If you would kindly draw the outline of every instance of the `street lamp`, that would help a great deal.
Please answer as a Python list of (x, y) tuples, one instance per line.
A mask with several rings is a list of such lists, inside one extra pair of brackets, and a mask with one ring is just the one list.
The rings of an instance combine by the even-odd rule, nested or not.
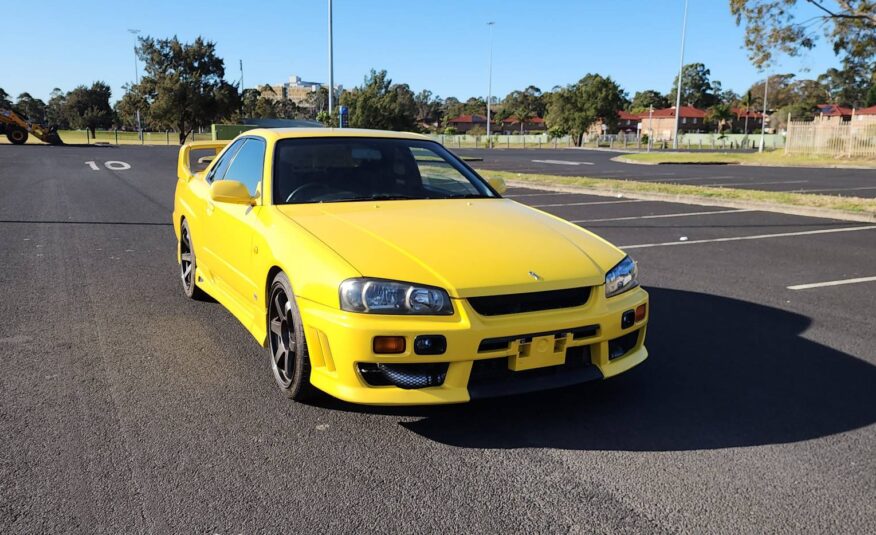
[(653, 131), (652, 124), (654, 108), (653, 103), (649, 107), (648, 138), (647, 151), (650, 152), (653, 140)]
[(332, 10), (332, 0), (328, 0), (328, 45), (329, 67), (328, 107), (329, 123), (331, 126), (331, 116), (333, 108), (333, 89), (334, 85), (333, 78), (333, 38), (332, 29), (333, 25)]
[[(141, 31), (138, 29), (128, 29), (127, 31), (132, 34), (135, 38), (134, 54), (135, 76), (135, 85), (139, 85), (139, 70), (137, 58), (137, 46), (136, 44), (137, 36)], [(137, 127), (138, 133), (138, 137), (142, 138), (142, 129), (139, 106), (137, 107), (136, 114)]]
[(681, 103), (682, 77), (684, 62), (684, 55), (686, 28), (686, 24), (688, 7), (688, 0), (685, 0), (685, 4), (683, 20), (681, 44), (681, 56), (680, 63), (677, 86), (677, 91), (675, 121), (673, 141), (673, 148), (678, 149), (678, 134), (681, 112)]
[(487, 23), (489, 30), (490, 37), (489, 54), (488, 86), (487, 111), (487, 124), (486, 128), (488, 140), (488, 147), (492, 149), (491, 128), (491, 101), (492, 63), (493, 39), (493, 27), (495, 22), (491, 21)]

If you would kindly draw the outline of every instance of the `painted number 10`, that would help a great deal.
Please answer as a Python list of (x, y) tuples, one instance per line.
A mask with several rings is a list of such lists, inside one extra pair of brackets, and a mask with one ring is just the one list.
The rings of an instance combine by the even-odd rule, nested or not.
[[(125, 162), (121, 161), (107, 161), (103, 163), (107, 169), (115, 171), (127, 170), (131, 168), (131, 165)], [(86, 161), (85, 164), (89, 166), (93, 171), (97, 171), (101, 169), (95, 161)]]

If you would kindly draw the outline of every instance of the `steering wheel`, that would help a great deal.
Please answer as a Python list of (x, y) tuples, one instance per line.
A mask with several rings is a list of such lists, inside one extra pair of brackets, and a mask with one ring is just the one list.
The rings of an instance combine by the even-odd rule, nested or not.
[(294, 189), (287, 197), (285, 202), (288, 203), (292, 202), (301, 192), (309, 190), (324, 190), (329, 191), (332, 189), (324, 183), (318, 182), (310, 182), (301, 185)]

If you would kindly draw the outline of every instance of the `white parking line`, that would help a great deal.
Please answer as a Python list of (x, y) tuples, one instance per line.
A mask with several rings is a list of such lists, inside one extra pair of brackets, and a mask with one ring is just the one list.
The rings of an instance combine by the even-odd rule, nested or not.
[(788, 237), (809, 235), (870, 230), (876, 229), (876, 225), (856, 227), (847, 227), (843, 228), (783, 233), (720, 238), (710, 239), (668, 242), (645, 244), (640, 244), (620, 246), (621, 249), (632, 249), (696, 244), (748, 240), (753, 240), (784, 237)]
[(634, 199), (627, 199), (629, 200), (605, 201), (579, 202), (575, 203), (562, 203), (552, 204), (530, 205), (531, 207), (538, 208), (573, 206), (601, 205), (608, 204), (633, 203), (641, 202), (645, 202), (644, 200)]
[(508, 194), (503, 197), (510, 198), (526, 197), (539, 196), (549, 196), (572, 195), (587, 195), (585, 194), (581, 194), (565, 192), (551, 192), (547, 191), (542, 193), (536, 193), (514, 194)]
[(534, 163), (541, 163), (559, 165), (569, 165), (573, 166), (584, 165), (595, 165), (591, 162), (581, 162), (577, 161), (557, 160), (541, 160), (535, 159), (530, 161)]
[(824, 287), (841, 285), (876, 281), (876, 275), (871, 277), (867, 277), (839, 280), (817, 283), (802, 284), (798, 285), (788, 286), (787, 289), (794, 290), (800, 290)]
[(735, 209), (731, 210), (725, 210), (709, 211), (693, 212), (669, 214), (622, 217), (597, 219), (577, 220), (569, 221), (573, 223), (584, 223), (601, 222), (620, 221), (644, 219), (651, 219), (668, 218), (722, 214), (748, 212), (755, 211), (750, 209)]

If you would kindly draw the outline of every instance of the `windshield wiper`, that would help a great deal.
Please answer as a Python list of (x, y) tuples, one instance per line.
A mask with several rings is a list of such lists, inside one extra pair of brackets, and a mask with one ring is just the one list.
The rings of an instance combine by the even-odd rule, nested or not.
[(481, 194), (475, 194), (470, 193), (466, 194), (452, 194), (444, 197), (448, 199), (479, 198), (492, 198), (492, 196)]
[(322, 201), (327, 203), (332, 202), (357, 202), (377, 200), (407, 200), (426, 199), (430, 197), (419, 197), (397, 194), (376, 194), (369, 196), (341, 198)]

